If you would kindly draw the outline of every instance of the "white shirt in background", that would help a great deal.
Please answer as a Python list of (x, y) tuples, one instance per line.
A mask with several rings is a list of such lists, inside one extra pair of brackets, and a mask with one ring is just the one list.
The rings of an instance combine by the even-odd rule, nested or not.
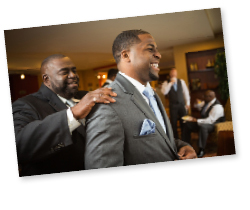
[[(185, 104), (188, 106), (190, 106), (190, 98), (189, 91), (184, 80), (180, 79), (182, 85), (184, 100), (185, 100)], [(174, 83), (165, 81), (165, 83), (164, 81), (162, 85), (161, 92), (165, 95), (167, 95), (169, 92), (171, 88)], [(177, 84), (177, 88), (178, 90), (178, 86)]]
[[(224, 110), (222, 105), (220, 104), (216, 104), (216, 106), (215, 104), (209, 113), (209, 116), (207, 118), (203, 119), (197, 119), (197, 123), (200, 124), (213, 124), (218, 118), (219, 120), (219, 118), (224, 116)], [(196, 104), (193, 106), (199, 110), (203, 109), (202, 108), (205, 104), (205, 102), (204, 101), (200, 102), (202, 103)], [(216, 101), (216, 98), (213, 99), (213, 100), (209, 102), (208, 106), (206, 107), (205, 111), (207, 111), (212, 104)]]

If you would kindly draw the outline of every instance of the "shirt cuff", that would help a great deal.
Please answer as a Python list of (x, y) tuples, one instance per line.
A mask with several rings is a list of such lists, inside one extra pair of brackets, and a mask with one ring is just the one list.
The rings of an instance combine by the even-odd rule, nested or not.
[(197, 119), (197, 123), (198, 125), (203, 124), (211, 124), (207, 118), (203, 119)]
[(82, 124), (77, 120), (75, 119), (72, 112), (70, 108), (67, 109), (67, 114), (68, 124), (70, 132), (71, 133), (78, 127)]

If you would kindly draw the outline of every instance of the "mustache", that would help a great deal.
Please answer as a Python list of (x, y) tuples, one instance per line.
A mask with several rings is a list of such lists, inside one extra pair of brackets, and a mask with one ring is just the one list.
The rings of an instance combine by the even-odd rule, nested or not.
[(70, 78), (64, 81), (64, 84), (68, 84), (75, 83), (79, 84), (79, 78), (77, 77), (75, 78)]

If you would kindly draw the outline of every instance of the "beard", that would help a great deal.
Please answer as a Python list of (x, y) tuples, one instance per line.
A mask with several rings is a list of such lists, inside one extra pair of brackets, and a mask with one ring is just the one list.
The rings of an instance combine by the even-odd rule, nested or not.
[[(53, 91), (63, 97), (67, 99), (71, 99), (78, 91), (78, 87), (76, 88), (72, 88), (68, 87), (68, 83), (66, 79), (63, 83), (58, 86), (55, 85), (55, 83), (51, 82), (51, 86)], [(79, 80), (77, 77), (77, 82), (78, 84)]]
[(152, 81), (158, 80), (159, 78), (159, 76), (154, 74), (150, 71), (149, 72), (149, 77), (151, 80)]

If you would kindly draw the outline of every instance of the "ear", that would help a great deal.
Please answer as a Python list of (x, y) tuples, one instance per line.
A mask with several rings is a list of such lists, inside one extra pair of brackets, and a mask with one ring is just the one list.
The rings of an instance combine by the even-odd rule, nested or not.
[(123, 50), (121, 53), (121, 60), (125, 61), (126, 62), (130, 62), (131, 61), (130, 58), (130, 51), (126, 50)]
[(49, 87), (50, 85), (50, 80), (48, 75), (47, 74), (43, 74), (42, 77), (43, 83), (47, 86)]

